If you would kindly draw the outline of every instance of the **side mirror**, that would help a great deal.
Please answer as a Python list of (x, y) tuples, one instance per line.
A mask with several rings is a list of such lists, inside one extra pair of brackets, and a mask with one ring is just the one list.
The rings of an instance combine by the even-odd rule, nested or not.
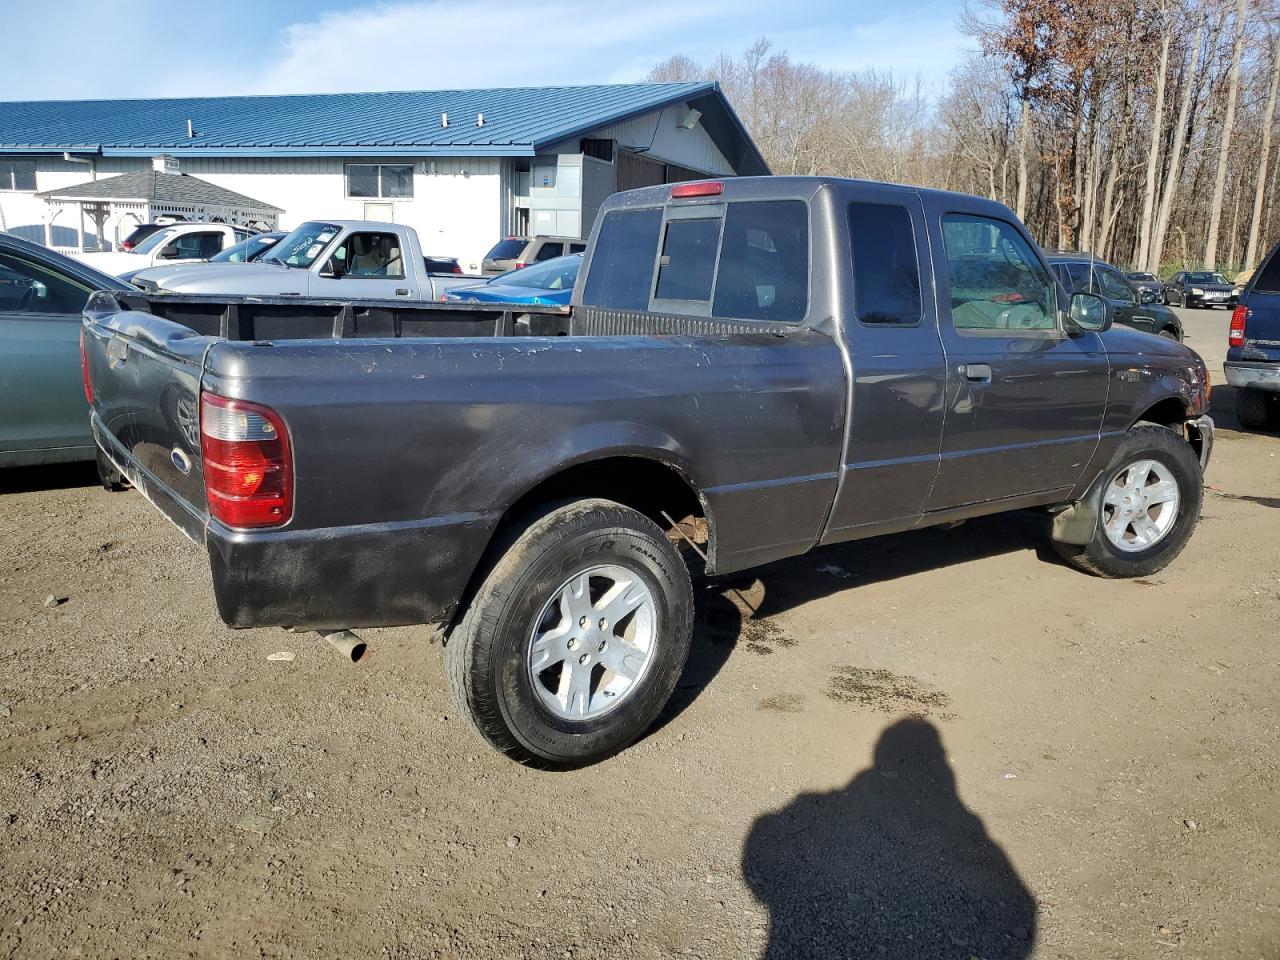
[(1089, 293), (1076, 293), (1071, 296), (1069, 317), (1071, 321), (1079, 331), (1102, 332), (1111, 327), (1113, 318), (1111, 308), (1103, 298)]
[(1141, 293), (1141, 302), (1143, 305), (1153, 303), (1156, 301), (1156, 296), (1154, 292), (1150, 290), (1143, 290)]
[(325, 265), (323, 269), (318, 273), (321, 278), (334, 279), (341, 279), (346, 273), (345, 265), (336, 257), (332, 257)]

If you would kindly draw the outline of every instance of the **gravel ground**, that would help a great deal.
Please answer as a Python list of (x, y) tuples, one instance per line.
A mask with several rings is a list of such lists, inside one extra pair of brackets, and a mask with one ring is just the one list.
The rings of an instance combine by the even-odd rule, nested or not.
[[(228, 630), (216, 618), (204, 558), (136, 494), (107, 495), (84, 469), (9, 471), (0, 478), (0, 957), (865, 957), (1099, 958), (1280, 957), (1280, 678), (1275, 645), (1280, 599), (1280, 436), (1239, 432), (1229, 388), (1214, 391), (1220, 432), (1200, 529), (1179, 561), (1154, 578), (1113, 583), (1077, 574), (1054, 560), (1035, 517), (1014, 515), (830, 549), (703, 589), (694, 660), (671, 708), (646, 739), (610, 762), (571, 774), (536, 773), (506, 762), (472, 737), (443, 690), (440, 643), (429, 627), (366, 632), (371, 656), (353, 668), (313, 635)], [(1183, 311), (1190, 338), (1219, 380), (1228, 314)]]

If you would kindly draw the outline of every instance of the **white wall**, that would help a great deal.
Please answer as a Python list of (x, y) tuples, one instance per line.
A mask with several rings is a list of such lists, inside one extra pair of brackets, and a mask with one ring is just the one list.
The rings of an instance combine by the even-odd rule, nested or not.
[[(392, 203), (394, 221), (416, 228), (426, 253), (458, 257), (465, 271), (479, 271), (481, 258), (502, 235), (501, 161), (497, 158), (371, 159), (347, 158), (181, 158), (180, 171), (281, 208), (280, 227), (287, 230), (308, 219), (361, 219), (365, 216), (364, 200), (346, 198), (344, 166), (346, 162), (399, 162), (415, 164), (413, 199), (373, 201)], [(46, 204), (31, 193), (0, 191), (0, 228), (42, 241)], [(37, 161), (37, 189), (42, 192), (91, 180), (89, 166), (46, 157)], [(151, 167), (151, 158), (98, 158), (98, 179)], [(78, 226), (71, 214), (63, 214), (54, 225), (74, 229)], [(54, 237), (56, 246), (66, 243), (65, 238)]]

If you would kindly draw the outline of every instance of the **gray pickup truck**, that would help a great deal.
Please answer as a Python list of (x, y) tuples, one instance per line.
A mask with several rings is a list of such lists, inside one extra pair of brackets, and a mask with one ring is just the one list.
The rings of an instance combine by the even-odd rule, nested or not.
[(1105, 301), (1061, 288), (1025, 229), (1005, 206), (965, 195), (836, 179), (775, 177), (650, 187), (613, 196), (600, 211), (570, 309), (98, 293), (85, 310), (85, 373), (105, 483), (127, 479), (209, 555), (219, 615), (234, 628), (273, 625), (319, 630), (443, 622), (448, 685), (476, 730), (496, 748), (525, 763), (558, 768), (593, 762), (627, 746), (651, 724), (673, 691), (688, 655), (693, 617), (690, 568), (720, 575), (849, 540), (1028, 507), (1044, 510), (1052, 538), (1067, 561), (1103, 577), (1151, 575), (1182, 551), (1197, 521), (1213, 434), (1205, 363), (1180, 343), (1112, 325)]

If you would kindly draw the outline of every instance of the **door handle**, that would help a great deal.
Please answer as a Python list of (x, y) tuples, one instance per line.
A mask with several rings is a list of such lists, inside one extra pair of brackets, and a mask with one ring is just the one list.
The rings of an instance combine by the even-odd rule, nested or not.
[(408, 288), (397, 288), (394, 293), (398, 296), (409, 296), (410, 292)]
[(973, 363), (971, 364), (962, 364), (959, 369), (961, 374), (970, 382), (977, 383), (989, 383), (992, 378), (992, 370), (989, 364), (983, 363)]

